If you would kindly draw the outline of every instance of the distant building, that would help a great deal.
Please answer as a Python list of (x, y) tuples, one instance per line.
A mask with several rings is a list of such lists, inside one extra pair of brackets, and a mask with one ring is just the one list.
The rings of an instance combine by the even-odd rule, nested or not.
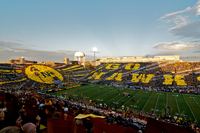
[(12, 64), (37, 64), (37, 61), (24, 60), (26, 59), (23, 57), (21, 57), (17, 59), (11, 59), (8, 61)]
[(181, 61), (180, 58), (180, 56), (176, 55), (174, 56), (133, 56), (117, 57), (109, 57), (101, 58), (97, 59), (97, 62), (104, 63), (116, 62), (121, 63), (136, 62), (155, 62), (170, 61)]
[(52, 61), (44, 61), (46, 62), (42, 62), (40, 63), (48, 66), (55, 67), (65, 65), (65, 63), (56, 62)]
[(64, 60), (64, 64), (70, 64), (69, 58), (65, 57)]
[(53, 67), (58, 67), (59, 66), (71, 64), (70, 60), (68, 59), (70, 58), (65, 57), (64, 60), (64, 62), (60, 62), (50, 61), (44, 61), (40, 63), (43, 64)]
[(181, 60), (186, 61), (195, 62), (199, 62), (200, 60), (200, 55), (193, 55), (189, 56), (181, 56)]

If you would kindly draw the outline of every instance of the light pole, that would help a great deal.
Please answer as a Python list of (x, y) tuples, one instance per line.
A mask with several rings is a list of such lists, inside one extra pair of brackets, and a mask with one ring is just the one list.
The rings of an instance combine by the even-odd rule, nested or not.
[(94, 62), (96, 59), (96, 53), (98, 50), (95, 46), (94, 48), (93, 46), (92, 51), (94, 53), (93, 57), (94, 55)]

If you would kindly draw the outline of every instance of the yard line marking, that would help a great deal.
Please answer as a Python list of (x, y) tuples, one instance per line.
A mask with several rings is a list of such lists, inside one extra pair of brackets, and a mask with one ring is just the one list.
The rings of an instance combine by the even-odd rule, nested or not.
[(123, 105), (126, 105), (129, 101), (133, 99), (134, 96), (135, 98), (135, 94), (125, 102), (124, 103)]
[(194, 119), (195, 119), (196, 122), (197, 120), (190, 106), (187, 102), (187, 99), (186, 101), (184, 96), (183, 94), (183, 98), (185, 102), (189, 108), (192, 114)]
[[(198, 98), (196, 95), (194, 98), (193, 96), (193, 100), (194, 100), (196, 104), (200, 106), (200, 103), (196, 101)], [(197, 98), (197, 99), (196, 100), (196, 98)]]
[(154, 109), (154, 113), (155, 115), (155, 110), (157, 110), (157, 105), (160, 94), (157, 94), (156, 104), (155, 104)]
[(143, 107), (141, 111), (144, 111), (144, 109), (147, 105), (148, 102), (149, 104), (150, 99), (153, 95), (153, 93), (151, 93), (151, 94), (146, 101), (144, 106)]
[(166, 108), (168, 105), (168, 94), (167, 92), (166, 101)]
[[(105, 102), (109, 104), (110, 100), (111, 99), (107, 100), (106, 99), (108, 99), (110, 97), (111, 93), (115, 93), (116, 92), (109, 91), (105, 93), (100, 93), (103, 95), (98, 95), (96, 98), (104, 100), (106, 100)], [(116, 97), (120, 96), (119, 95), (117, 91), (116, 93)]]
[[(125, 97), (122, 96), (115, 102), (119, 103), (119, 101), (120, 101)], [(120, 105), (121, 107), (121, 104)]]
[(117, 95), (106, 101), (113, 101), (113, 99), (115, 99), (117, 97), (123, 97), (119, 95), (121, 94), (119, 93), (117, 93)]
[[(98, 98), (100, 96), (101, 97), (106, 95), (107, 94), (111, 94), (107, 92), (112, 92), (112, 89), (109, 88), (105, 91), (101, 91), (103, 90), (99, 88), (96, 90), (94, 91), (96, 91), (95, 95), (94, 95), (90, 98)], [(104, 90), (104, 88), (102, 89)], [(103, 92), (105, 93), (102, 93)]]
[(176, 96), (175, 98), (176, 104), (177, 106), (178, 112), (180, 115), (180, 110), (177, 100)]

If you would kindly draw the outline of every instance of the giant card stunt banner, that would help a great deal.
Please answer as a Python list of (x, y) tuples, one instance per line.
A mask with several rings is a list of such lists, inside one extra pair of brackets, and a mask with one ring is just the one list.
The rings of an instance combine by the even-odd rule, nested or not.
[(167, 87), (168, 86), (193, 87), (199, 87), (200, 83), (200, 62), (160, 62), (162, 63), (154, 62), (149, 62), (147, 63), (116, 63), (102, 64), (93, 69), (84, 68), (83, 66), (79, 65), (67, 65), (57, 68), (53, 68), (48, 66), (36, 64), (30, 65), (13, 66), (8, 64), (0, 64), (0, 85), (13, 83), (20, 82), (25, 82), (26, 80), (30, 80), (34, 82), (45, 84), (54, 84), (56, 81), (65, 82), (67, 78), (71, 80), (82, 81), (92, 81), (104, 83), (114, 83), (126, 85), (137, 86), (153, 86), (158, 87), (163, 86)]
[(23, 82), (29, 80), (30, 80), (34, 82), (45, 84), (54, 84), (57, 82), (55, 81), (64, 82), (64, 78), (65, 76), (73, 73), (73, 77), (80, 78), (80, 75), (75, 74), (80, 70), (84, 70), (84, 67), (79, 65), (75, 65), (71, 66), (72, 65), (65, 66), (58, 69), (59, 68), (54, 68), (44, 65), (37, 64), (29, 65), (17, 65), (1, 64), (0, 67), (0, 85), (12, 83)]
[(28, 78), (32, 80), (40, 83), (52, 84), (56, 81), (54, 80), (58, 80), (63, 81), (63, 77), (61, 73), (60, 73), (54, 69), (50, 67), (41, 65), (31, 65), (25, 68), (25, 74), (26, 74)]

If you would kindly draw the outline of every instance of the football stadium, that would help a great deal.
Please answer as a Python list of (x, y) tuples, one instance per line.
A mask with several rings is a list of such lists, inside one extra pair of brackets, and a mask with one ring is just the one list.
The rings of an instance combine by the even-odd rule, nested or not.
[[(181, 132), (193, 132), (195, 128), (199, 126), (200, 122), (200, 113), (199, 109), (200, 105), (200, 90), (199, 85), (200, 79), (199, 74), (200, 66), (200, 62), (190, 62), (166, 60), (169, 56), (165, 56), (165, 61), (150, 62), (134, 62), (136, 59), (130, 59), (127, 63), (121, 58), (121, 63), (114, 58), (109, 60), (101, 59), (95, 62), (96, 65), (85, 65), (85, 61), (79, 60), (73, 63), (69, 61), (68, 64), (62, 63), (52, 66), (53, 65), (28, 62), (22, 57), (14, 63), (0, 64), (1, 83), (1, 87), (2, 127), (8, 124), (12, 124), (22, 119), (24, 123), (29, 122), (35, 123), (40, 126), (36, 129), (41, 132), (86, 132), (92, 130), (92, 132), (151, 132), (156, 131), (160, 132), (164, 131), (168, 132), (172, 131)], [(20, 116), (18, 119), (18, 112), (20, 112)], [(147, 59), (145, 56), (143, 59)]]
[(200, 38), (200, 0), (102, 0), (19, 0), (0, 0), (0, 133), (200, 133)]

